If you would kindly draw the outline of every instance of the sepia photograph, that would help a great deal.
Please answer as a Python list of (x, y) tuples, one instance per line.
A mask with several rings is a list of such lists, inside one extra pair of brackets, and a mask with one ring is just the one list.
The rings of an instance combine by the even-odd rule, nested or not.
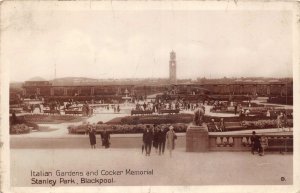
[(3, 1), (1, 7), (1, 151), (3, 156), (1, 168), (1, 191), (20, 192), (65, 192), (75, 190), (109, 192), (116, 190), (129, 193), (130, 188), (142, 187), (135, 192), (160, 192), (159, 188), (176, 187), (172, 192), (193, 192), (187, 187), (217, 187), (219, 192), (229, 190), (234, 193), (232, 186), (238, 186), (244, 192), (254, 187), (273, 187), (273, 191), (298, 192), (299, 168), (299, 147), (294, 144), (299, 141), (299, 134), (294, 138), (294, 125), (299, 125), (294, 117), (297, 106), (299, 65), (299, 42), (295, 43), (299, 34), (299, 4), (295, 2), (251, 2), (226, 1), (212, 2), (172, 1), (168, 2), (64, 1)]

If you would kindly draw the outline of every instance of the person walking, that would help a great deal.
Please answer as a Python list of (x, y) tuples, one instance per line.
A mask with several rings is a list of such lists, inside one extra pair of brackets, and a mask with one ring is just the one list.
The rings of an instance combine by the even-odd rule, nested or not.
[(162, 127), (161, 127), (159, 131), (158, 132), (158, 141), (159, 155), (164, 154), (166, 139), (166, 132), (167, 130)]
[(103, 146), (106, 148), (109, 148), (110, 146), (110, 133), (104, 128), (103, 132), (101, 133), (102, 145)]
[(145, 146), (146, 156), (150, 156), (152, 143), (153, 137), (153, 133), (150, 129), (150, 126), (148, 125), (147, 124), (146, 129), (143, 134), (143, 141)]
[(95, 128), (90, 126), (89, 124), (88, 127), (88, 131), (89, 137), (91, 148), (95, 148), (93, 149), (97, 148), (95, 147), (96, 143), (96, 133)]
[(175, 141), (177, 138), (177, 137), (173, 129), (174, 129), (172, 125), (169, 127), (169, 131), (166, 133), (167, 147), (169, 151), (170, 157), (172, 157), (172, 152), (175, 148)]

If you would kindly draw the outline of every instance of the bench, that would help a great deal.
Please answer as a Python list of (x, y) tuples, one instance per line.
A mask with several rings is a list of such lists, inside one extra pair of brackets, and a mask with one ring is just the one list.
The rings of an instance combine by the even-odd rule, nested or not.
[(83, 114), (82, 111), (77, 111), (67, 110), (66, 112), (65, 110), (65, 115), (71, 114), (72, 115), (82, 115)]
[(149, 110), (144, 110), (146, 111), (140, 110), (131, 110), (131, 115), (149, 115), (153, 113), (153, 111)]
[(224, 123), (225, 127), (225, 130), (228, 131), (242, 130), (246, 128), (245, 126), (241, 125), (241, 122), (226, 122)]
[(179, 109), (175, 109), (171, 110), (173, 109), (167, 110), (169, 109), (162, 109), (164, 110), (160, 110), (159, 113), (160, 114), (168, 113), (169, 114), (177, 114), (181, 111)]

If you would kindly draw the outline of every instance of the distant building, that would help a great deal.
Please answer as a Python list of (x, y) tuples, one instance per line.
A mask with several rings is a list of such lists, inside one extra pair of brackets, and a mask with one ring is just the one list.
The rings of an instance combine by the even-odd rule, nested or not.
[(169, 69), (169, 77), (170, 83), (176, 84), (177, 79), (176, 76), (176, 54), (173, 50), (170, 54)]

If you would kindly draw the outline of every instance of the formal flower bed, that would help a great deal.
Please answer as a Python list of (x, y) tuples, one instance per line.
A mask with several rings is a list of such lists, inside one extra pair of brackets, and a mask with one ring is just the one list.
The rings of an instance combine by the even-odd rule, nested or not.
[(83, 119), (82, 117), (67, 115), (52, 115), (38, 114), (34, 114), (32, 115), (24, 115), (23, 118), (25, 121), (37, 123), (53, 123), (70, 122), (79, 121)]
[(145, 124), (166, 124), (185, 123), (189, 123), (193, 121), (193, 115), (191, 114), (174, 114), (172, 115), (155, 115), (135, 116), (128, 116), (120, 118), (116, 118), (109, 121), (105, 124), (126, 124), (130, 125)]
[[(277, 120), (261, 120), (257, 121), (242, 121), (242, 125), (248, 129), (260, 129), (271, 128), (275, 128), (279, 127), (277, 125)], [(286, 127), (293, 127), (293, 121), (292, 119), (288, 119), (287, 122)], [(283, 124), (284, 126), (284, 123)]]
[[(266, 111), (267, 113), (268, 109), (271, 115), (271, 116), (275, 116), (281, 112), (288, 112), (286, 113), (290, 114), (294, 111), (291, 109), (283, 109), (277, 108), (279, 109), (274, 109), (274, 107), (243, 107), (243, 109), (249, 109), (250, 113), (250, 115), (254, 115), (258, 116), (262, 115), (266, 115)], [(234, 114), (235, 112), (234, 107), (228, 107), (227, 109), (215, 110), (213, 107), (210, 111), (212, 112), (221, 113), (227, 113)], [(239, 112), (240, 111), (237, 111), (237, 115)]]
[[(99, 133), (105, 129), (114, 134), (120, 134), (137, 133), (141, 133), (145, 130), (146, 126), (146, 124), (129, 125), (125, 124), (121, 125), (98, 124), (96, 126), (96, 132)], [(88, 129), (88, 125), (86, 124), (82, 124), (84, 125), (74, 126), (69, 126), (68, 129), (69, 133), (72, 134), (83, 134), (87, 133)], [(186, 132), (187, 126), (187, 124), (181, 123), (175, 123), (177, 124), (172, 124), (173, 127), (175, 132)], [(160, 124), (159, 127), (167, 128), (171, 125), (169, 124)], [(150, 125), (151, 128), (153, 128), (153, 125)]]
[(10, 126), (10, 134), (22, 134), (29, 133), (31, 132), (31, 128), (24, 124), (18, 124)]

